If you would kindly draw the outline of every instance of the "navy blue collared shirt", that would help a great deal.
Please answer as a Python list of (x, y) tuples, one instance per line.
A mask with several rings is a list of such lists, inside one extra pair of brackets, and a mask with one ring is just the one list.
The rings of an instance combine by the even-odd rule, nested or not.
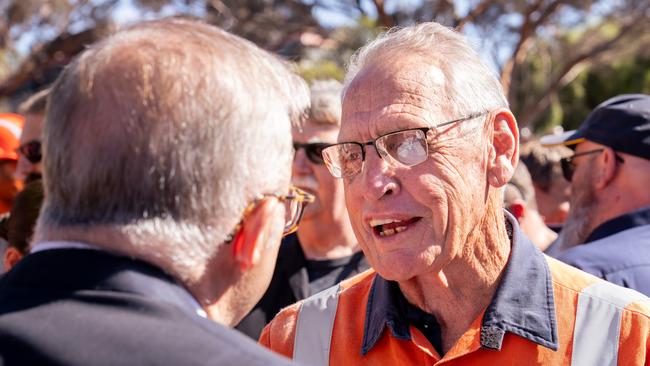
[[(481, 329), (481, 344), (484, 348), (500, 350), (505, 332), (509, 332), (525, 338), (533, 342), (554, 350), (558, 350), (558, 337), (551, 274), (543, 254), (522, 234), (514, 217), (506, 212), (506, 219), (512, 228), (511, 252), (509, 260), (504, 270), (501, 282), (491, 302), (484, 313)], [(422, 317), (420, 324), (405, 312), (400, 302), (403, 297), (396, 283), (388, 281), (377, 275), (374, 280), (368, 299), (361, 352), (363, 356), (372, 350), (386, 328), (395, 339), (411, 340), (410, 323), (420, 329), (425, 324), (429, 327), (439, 327), (437, 322)], [(435, 331), (422, 332), (437, 349)]]
[(650, 225), (650, 206), (649, 206), (624, 214), (603, 223), (594, 229), (586, 239), (585, 243), (587, 243), (601, 239), (628, 229), (644, 225)]
[(589, 236), (585, 244), (577, 245), (558, 254), (557, 259), (615, 284), (636, 290), (650, 297), (650, 205), (638, 210), (621, 215), (598, 226)]

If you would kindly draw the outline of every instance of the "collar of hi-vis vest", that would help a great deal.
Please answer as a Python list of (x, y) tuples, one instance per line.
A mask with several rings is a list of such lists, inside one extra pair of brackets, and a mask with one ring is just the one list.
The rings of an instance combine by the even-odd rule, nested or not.
[[(501, 282), (491, 302), (486, 309), (481, 324), (480, 342), (483, 348), (500, 350), (505, 333), (509, 332), (554, 350), (558, 350), (558, 337), (551, 274), (543, 254), (522, 234), (514, 217), (506, 212), (505, 215), (512, 227), (512, 241), (510, 257), (503, 273)], [(366, 355), (381, 337), (385, 327), (388, 327), (394, 339), (411, 340), (409, 324), (398, 309), (398, 298), (393, 293), (396, 286), (376, 274), (368, 299), (361, 354)]]

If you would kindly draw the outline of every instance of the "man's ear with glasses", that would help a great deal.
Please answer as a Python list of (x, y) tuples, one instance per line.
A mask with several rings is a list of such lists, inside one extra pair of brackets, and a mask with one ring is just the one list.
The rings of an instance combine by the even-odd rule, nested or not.
[[(280, 245), (283, 220), (278, 219), (278, 217), (282, 218), (281, 212), (283, 209), (283, 204), (275, 199), (264, 199), (259, 202), (253, 210), (242, 219), (239, 229), (235, 234), (232, 241), (232, 249), (233, 257), (242, 272), (246, 272), (258, 264), (270, 247), (275, 247)], [(277, 237), (277, 243), (273, 243), (269, 242), (271, 237)]]

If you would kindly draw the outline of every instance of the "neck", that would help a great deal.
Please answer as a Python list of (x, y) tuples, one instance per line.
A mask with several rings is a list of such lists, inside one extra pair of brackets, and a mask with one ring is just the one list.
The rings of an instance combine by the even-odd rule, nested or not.
[(303, 221), (297, 234), (302, 248), (306, 258), (310, 260), (317, 260), (336, 259), (346, 257), (352, 255), (360, 250), (360, 248), (347, 217), (339, 220), (332, 219), (328, 220), (313, 219)]
[(505, 225), (502, 210), (487, 208), (489, 213), (469, 235), (460, 255), (454, 259), (439, 273), (428, 273), (399, 283), (400, 288), (409, 302), (435, 316), (441, 327), (444, 353), (450, 349), (492, 300), (499, 283), (501, 274), (508, 260), (510, 252), (510, 244)]

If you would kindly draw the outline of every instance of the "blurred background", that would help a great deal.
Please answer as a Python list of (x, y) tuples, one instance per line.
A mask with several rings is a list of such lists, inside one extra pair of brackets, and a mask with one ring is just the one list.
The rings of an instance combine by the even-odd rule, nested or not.
[(307, 80), (329, 77), (342, 79), (346, 63), (355, 50), (387, 28), (433, 20), (457, 29), (468, 36), (501, 80), (522, 129), (523, 137), (555, 130), (575, 128), (592, 108), (607, 98), (620, 93), (650, 93), (650, 0), (457, 0), (294, 0), (49, 0), (0, 0), (0, 111), (13, 111), (24, 98), (50, 84), (66, 63), (86, 46), (124, 25), (143, 20), (171, 16), (184, 16), (202, 19), (243, 37), (296, 63)]

